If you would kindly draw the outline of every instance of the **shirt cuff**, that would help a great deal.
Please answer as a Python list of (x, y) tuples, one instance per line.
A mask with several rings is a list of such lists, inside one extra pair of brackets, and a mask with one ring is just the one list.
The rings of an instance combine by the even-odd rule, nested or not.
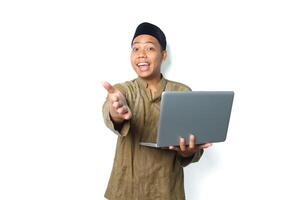
[(116, 129), (116, 127), (114, 123), (111, 119), (109, 111), (109, 103), (110, 102), (106, 101), (103, 106), (102, 112), (103, 110), (103, 115), (104, 121), (107, 127), (112, 131), (119, 136), (126, 136), (128, 134), (130, 127), (130, 120), (125, 120), (123, 123), (121, 128), (120, 129)]

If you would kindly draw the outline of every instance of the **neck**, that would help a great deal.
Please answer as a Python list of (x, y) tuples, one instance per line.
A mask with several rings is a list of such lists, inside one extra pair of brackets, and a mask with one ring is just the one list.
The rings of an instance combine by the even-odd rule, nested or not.
[(159, 75), (153, 78), (143, 79), (148, 85), (149, 88), (151, 89), (155, 89), (160, 81), (162, 77), (160, 73)]
[(160, 81), (162, 79), (160, 78), (158, 79), (150, 80), (146, 81), (148, 85), (149, 88), (151, 89), (155, 89)]

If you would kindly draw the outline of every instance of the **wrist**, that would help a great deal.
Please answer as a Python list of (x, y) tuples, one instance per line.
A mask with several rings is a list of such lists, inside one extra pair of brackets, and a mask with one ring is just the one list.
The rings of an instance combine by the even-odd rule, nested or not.
[(113, 116), (110, 112), (109, 114), (110, 118), (113, 123), (118, 124), (122, 124), (124, 121), (124, 119), (118, 116), (114, 115)]
[(182, 151), (178, 152), (181, 157), (186, 158), (190, 158), (194, 156), (196, 152), (187, 152), (189, 153), (185, 152), (180, 152)]

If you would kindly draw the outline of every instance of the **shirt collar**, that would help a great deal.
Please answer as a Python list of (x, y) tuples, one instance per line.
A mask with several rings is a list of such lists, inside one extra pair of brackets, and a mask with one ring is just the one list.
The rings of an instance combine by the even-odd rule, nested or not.
[[(155, 97), (153, 98), (155, 99), (149, 98), (153, 101), (161, 97), (161, 95), (164, 90), (166, 86), (167, 81), (163, 76), (161, 73), (161, 78), (157, 86), (157, 91)], [(137, 79), (138, 84), (142, 86), (144, 89), (148, 90), (148, 86), (147, 82), (143, 79), (139, 77)]]

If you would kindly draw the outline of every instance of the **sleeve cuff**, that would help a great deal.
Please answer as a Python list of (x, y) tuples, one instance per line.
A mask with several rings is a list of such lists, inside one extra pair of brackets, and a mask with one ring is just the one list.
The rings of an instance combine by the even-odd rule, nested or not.
[(109, 106), (108, 101), (106, 101), (103, 106), (103, 115), (104, 121), (107, 127), (112, 131), (119, 136), (126, 136), (128, 134), (130, 127), (130, 120), (125, 120), (123, 123), (122, 128), (121, 126), (120, 130), (115, 129), (115, 125), (111, 119), (109, 112)]

